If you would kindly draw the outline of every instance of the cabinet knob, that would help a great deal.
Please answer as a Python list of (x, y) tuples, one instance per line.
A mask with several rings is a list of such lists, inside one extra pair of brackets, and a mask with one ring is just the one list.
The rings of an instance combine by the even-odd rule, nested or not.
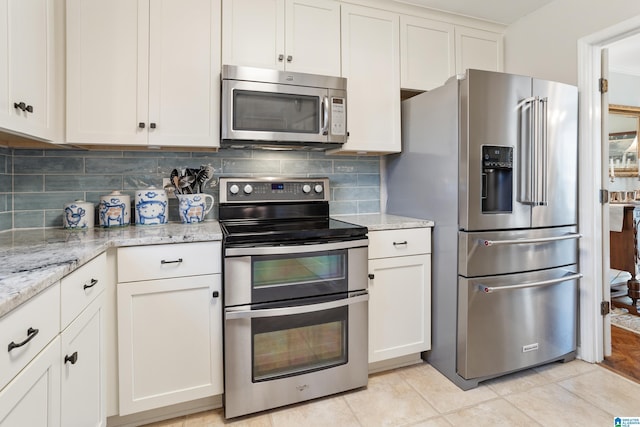
[(138, 126), (140, 129), (144, 129), (145, 127), (145, 123), (143, 122), (139, 122)]
[(368, 278), (371, 280), (373, 280), (375, 277), (375, 275), (373, 274), (368, 274)]
[(220, 296), (219, 291), (215, 291), (212, 293), (212, 297), (214, 298), (218, 298)]
[(67, 355), (65, 355), (64, 361), (65, 365), (69, 361), (72, 365), (76, 363), (78, 358), (78, 354), (76, 350), (71, 356)]
[(279, 54), (278, 57), (278, 61), (281, 62), (284, 60), (284, 56), (283, 54)]
[(292, 55), (288, 55), (287, 58), (287, 62), (291, 63), (292, 61)]
[(156, 127), (156, 123), (152, 123), (154, 122), (150, 123), (150, 127), (151, 129), (155, 129)]
[(29, 105), (27, 105), (23, 102), (15, 103), (14, 101), (14, 107), (15, 109), (19, 109), (24, 112), (27, 111), (25, 112), (33, 113), (33, 106)]

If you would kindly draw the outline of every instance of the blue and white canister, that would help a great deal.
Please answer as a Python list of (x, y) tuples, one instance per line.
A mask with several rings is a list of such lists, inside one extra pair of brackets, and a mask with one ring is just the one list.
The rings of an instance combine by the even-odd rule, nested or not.
[(66, 229), (88, 229), (94, 227), (94, 204), (92, 203), (81, 200), (76, 200), (76, 201), (66, 204), (63, 209), (63, 227)]
[(135, 220), (137, 225), (159, 225), (168, 223), (168, 200), (165, 190), (152, 187), (144, 189), (137, 190), (135, 194)]
[(113, 191), (112, 193), (100, 197), (100, 203), (98, 208), (99, 222), (101, 227), (110, 227), (125, 226), (130, 224), (130, 195), (122, 194), (118, 191)]

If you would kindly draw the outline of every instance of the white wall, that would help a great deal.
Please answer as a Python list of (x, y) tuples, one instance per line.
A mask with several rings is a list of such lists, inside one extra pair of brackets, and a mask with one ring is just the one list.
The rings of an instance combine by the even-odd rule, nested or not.
[[(610, 72), (609, 77), (609, 103), (614, 104), (632, 106), (640, 106), (640, 76), (628, 75), (614, 72)], [(640, 45), (638, 45), (638, 49), (640, 50)]]
[(521, 19), (507, 28), (504, 41), (505, 49), (505, 72), (521, 74), (577, 85), (577, 40), (640, 14), (640, 0), (556, 0)]

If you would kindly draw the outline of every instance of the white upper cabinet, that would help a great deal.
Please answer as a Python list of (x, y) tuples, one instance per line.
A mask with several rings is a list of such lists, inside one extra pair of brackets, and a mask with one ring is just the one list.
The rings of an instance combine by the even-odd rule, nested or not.
[(344, 4), (342, 8), (342, 76), (347, 78), (347, 103), (348, 107), (347, 126), (349, 134), (348, 141), (343, 147), (343, 152), (370, 153), (381, 154), (399, 152), (401, 147), (400, 136), (400, 86), (399, 15), (376, 9)]
[(463, 74), (466, 69), (477, 69), (491, 71), (503, 71), (503, 39), (502, 34), (471, 28), (460, 26), (455, 27), (456, 74)]
[(107, 2), (99, 0), (67, 0), (67, 142), (83, 144), (146, 145), (158, 146), (219, 147), (220, 13), (220, 0), (112, 0)]
[(248, 66), (336, 76), (340, 76), (340, 3), (332, 0), (223, 0), (223, 35), (222, 60), (223, 64)]
[(64, 33), (63, 22), (64, 10), (56, 0), (0, 0), (0, 79), (0, 129), (6, 131), (49, 141), (60, 142), (62, 138), (64, 87), (63, 67), (64, 63), (63, 37)]
[(427, 91), (442, 85), (450, 77), (455, 74), (455, 48), (454, 25), (447, 23), (417, 17), (400, 15), (401, 82), (401, 87), (405, 89)]

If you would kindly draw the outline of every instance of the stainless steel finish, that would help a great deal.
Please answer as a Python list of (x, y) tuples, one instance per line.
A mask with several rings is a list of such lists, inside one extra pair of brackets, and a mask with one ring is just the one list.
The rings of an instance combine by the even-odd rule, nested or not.
[[(302, 202), (311, 201), (330, 201), (329, 186), (329, 178), (306, 178), (284, 177), (264, 177), (260, 178), (248, 177), (244, 178), (224, 177), (220, 177), (219, 182), (220, 193), (219, 196), (219, 202), (224, 204), (243, 203), (259, 203), (271, 201), (278, 201), (277, 191), (272, 191), (270, 187), (271, 183), (283, 183), (287, 185), (286, 191), (283, 195), (287, 201), (298, 201)], [(235, 185), (242, 189), (246, 184), (250, 184), (257, 190), (248, 195), (246, 194), (233, 193), (230, 188)], [(321, 185), (323, 190), (319, 193), (314, 191), (313, 193), (305, 194), (301, 191), (304, 185), (309, 185), (314, 188), (317, 185)], [(292, 198), (291, 195), (298, 195), (298, 198)]]
[(544, 280), (540, 281), (527, 283), (505, 287), (491, 287), (482, 285), (482, 283), (479, 283), (480, 290), (485, 293), (492, 293), (498, 291), (510, 291), (534, 287), (540, 287), (547, 286), (563, 282), (569, 280), (576, 280), (581, 278), (584, 276), (580, 273), (579, 273), (563, 277), (561, 278)]
[[(567, 274), (577, 274), (578, 244), (580, 236), (577, 226), (577, 89), (569, 85), (502, 73), (468, 69), (465, 75), (449, 79), (443, 86), (402, 101), (403, 153), (387, 156), (387, 213), (433, 220), (436, 224), (433, 230), (432, 289), (432, 350), (424, 356), (432, 365), (462, 389), (474, 388), (481, 381), (526, 367), (576, 357), (577, 278), (546, 286), (515, 288), (510, 292), (482, 292), (478, 283), (493, 288), (554, 280)], [(512, 191), (511, 206), (483, 212), (483, 204), (491, 200), (483, 192), (486, 156), (482, 147), (497, 147), (513, 155), (510, 180), (499, 185), (501, 191)], [(520, 336), (528, 339), (516, 346), (511, 342)]]
[(283, 246), (257, 247), (250, 247), (228, 248), (225, 251), (225, 257), (246, 256), (264, 255), (287, 254), (296, 254), (309, 253), (323, 251), (329, 251), (341, 249), (345, 249), (368, 246), (368, 239), (360, 239), (362, 240), (334, 242), (323, 244)]
[(240, 306), (225, 309), (225, 319), (229, 320), (236, 319), (245, 319), (271, 317), (284, 316), (308, 313), (356, 304), (368, 301), (370, 296), (366, 293), (350, 297), (345, 299), (312, 305), (295, 306), (283, 308), (252, 310), (250, 305)]
[(323, 118), (321, 131), (322, 135), (326, 135), (328, 134), (329, 126), (329, 100), (328, 96), (324, 96), (323, 98), (322, 105), (322, 116)]
[[(251, 302), (251, 292), (252, 268), (250, 255), (242, 256), (229, 256), (225, 255), (224, 263), (225, 271), (225, 306), (232, 306), (245, 305)], [(347, 267), (348, 277), (348, 291), (352, 292), (368, 288), (368, 247), (355, 247), (348, 250), (348, 263)], [(318, 247), (323, 245), (308, 245), (309, 252), (319, 251)], [(269, 249), (276, 249), (279, 247), (273, 247)]]
[[(572, 307), (577, 307), (578, 289), (576, 265), (563, 268), (479, 279), (460, 278), (458, 283), (459, 301), (458, 313), (457, 372), (466, 379), (481, 379), (555, 360), (561, 360), (575, 353), (576, 345), (577, 315)], [(540, 282), (559, 279), (558, 283), (541, 287), (511, 288), (520, 284)], [(501, 290), (486, 294), (478, 285), (478, 279), (486, 286)]]
[(368, 370), (368, 337), (366, 332), (368, 319), (368, 301), (361, 301), (349, 306), (348, 325), (348, 363), (326, 369), (294, 376), (252, 383), (250, 373), (252, 369), (252, 335), (246, 332), (251, 329), (252, 320), (247, 318), (226, 320), (225, 325), (225, 352), (229, 352), (229, 359), (234, 363), (225, 363), (225, 416), (229, 418), (307, 400), (364, 386), (367, 384)]
[(327, 89), (347, 90), (347, 80), (341, 77), (327, 76), (313, 74), (301, 73), (243, 66), (223, 65), (221, 76), (221, 80), (237, 80), (241, 81), (269, 83), (288, 85), (312, 87)]

